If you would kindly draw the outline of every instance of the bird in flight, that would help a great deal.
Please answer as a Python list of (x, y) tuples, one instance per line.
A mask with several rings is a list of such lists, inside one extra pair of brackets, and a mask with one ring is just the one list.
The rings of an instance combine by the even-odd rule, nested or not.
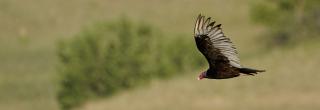
[(198, 80), (200, 80), (204, 78), (213, 79), (226, 79), (236, 77), (240, 75), (240, 74), (253, 75), (257, 74), (259, 72), (265, 72), (265, 70), (260, 70), (242, 67), (240, 64), (239, 58), (238, 57), (238, 53), (234, 45), (229, 38), (226, 37), (222, 31), (221, 26), (221, 24), (215, 25), (215, 21), (213, 19), (211, 22), (211, 17), (207, 18), (206, 18), (200, 14), (197, 19), (195, 24), (194, 31), (194, 36), (198, 50), (204, 55), (209, 64), (209, 69), (205, 71), (200, 73)]

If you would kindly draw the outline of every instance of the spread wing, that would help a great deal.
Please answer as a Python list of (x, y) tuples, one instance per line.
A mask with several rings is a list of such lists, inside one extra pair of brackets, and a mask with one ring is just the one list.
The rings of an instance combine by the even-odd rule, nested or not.
[(199, 15), (196, 21), (194, 31), (194, 36), (196, 41), (197, 47), (201, 53), (205, 56), (209, 63), (210, 67), (214, 67), (217, 63), (222, 63), (220, 62), (228, 63), (232, 66), (234, 67), (241, 68), (240, 62), (237, 54), (238, 54), (235, 47), (232, 43), (230, 39), (226, 37), (222, 31), (221, 26), (221, 24), (215, 25), (215, 21), (211, 21), (210, 17), (206, 19), (205, 20), (205, 16), (203, 16)]

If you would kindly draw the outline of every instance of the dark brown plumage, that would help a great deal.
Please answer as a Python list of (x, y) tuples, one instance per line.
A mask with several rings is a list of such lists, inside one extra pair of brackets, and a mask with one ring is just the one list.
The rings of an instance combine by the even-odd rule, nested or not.
[(211, 22), (211, 18), (210, 17), (206, 19), (205, 18), (205, 17), (200, 14), (197, 19), (195, 25), (194, 32), (194, 36), (198, 50), (204, 55), (207, 60), (209, 64), (209, 68), (207, 71), (203, 72), (199, 75), (199, 79), (207, 78), (210, 79), (224, 79), (236, 77), (240, 75), (242, 72), (242, 74), (253, 75), (259, 72), (263, 72), (266, 70), (259, 70), (247, 68), (243, 68), (240, 64), (240, 63), (235, 46), (232, 43), (230, 39), (226, 37), (222, 31), (221, 26), (221, 24), (215, 25), (215, 21)]

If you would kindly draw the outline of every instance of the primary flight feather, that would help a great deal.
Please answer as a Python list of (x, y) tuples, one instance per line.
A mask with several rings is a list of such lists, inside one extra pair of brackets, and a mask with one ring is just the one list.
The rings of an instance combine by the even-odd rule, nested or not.
[(240, 65), (240, 61), (238, 57), (238, 53), (234, 45), (229, 38), (226, 37), (223, 32), (221, 28), (221, 24), (215, 25), (215, 21), (210, 18), (206, 18), (200, 14), (197, 19), (195, 24), (194, 31), (194, 36), (198, 50), (204, 55), (207, 60), (209, 64), (209, 68), (208, 70), (201, 73), (200, 74), (198, 78), (199, 80), (204, 78), (213, 79), (224, 79), (236, 77), (240, 75), (241, 74), (253, 75), (259, 72), (263, 72), (266, 70), (258, 70), (249, 68), (245, 68)]

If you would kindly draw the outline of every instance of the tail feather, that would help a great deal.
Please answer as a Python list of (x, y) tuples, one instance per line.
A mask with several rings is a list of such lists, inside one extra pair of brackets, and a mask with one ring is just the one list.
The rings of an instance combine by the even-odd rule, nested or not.
[(240, 73), (251, 75), (257, 74), (259, 72), (265, 72), (265, 70), (259, 70), (248, 68), (239, 68)]

